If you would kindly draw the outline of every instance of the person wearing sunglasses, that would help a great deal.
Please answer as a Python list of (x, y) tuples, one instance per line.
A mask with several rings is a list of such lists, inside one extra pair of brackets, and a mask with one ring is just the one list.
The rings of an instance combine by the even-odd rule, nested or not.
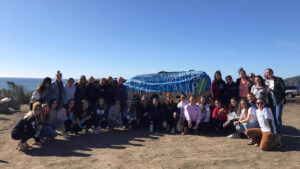
[(281, 145), (280, 141), (277, 137), (277, 133), (273, 115), (272, 114), (270, 110), (266, 107), (265, 108), (265, 103), (263, 99), (258, 99), (256, 102), (258, 108), (256, 111), (256, 113), (260, 128), (256, 128), (246, 129), (245, 134), (253, 141), (254, 145), (259, 145), (261, 150), (266, 151), (276, 146), (280, 146)]
[(18, 144), (17, 145), (17, 149), (21, 151), (27, 150), (27, 149), (31, 147), (27, 144), (27, 140), (31, 139), (29, 138), (34, 138), (35, 140), (36, 145), (40, 146), (41, 147), (42, 145), (39, 138), (40, 132), (42, 129), (42, 118), (41, 103), (37, 102), (33, 103), (33, 107), (32, 111), (28, 112), (13, 128), (11, 132), (11, 137), (15, 140), (20, 140)]

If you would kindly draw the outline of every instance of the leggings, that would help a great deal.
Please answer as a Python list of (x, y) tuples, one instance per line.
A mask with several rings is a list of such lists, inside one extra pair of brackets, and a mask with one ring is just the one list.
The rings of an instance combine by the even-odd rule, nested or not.
[(17, 130), (13, 129), (11, 133), (11, 137), (15, 140), (21, 140), (22, 143), (24, 143), (31, 138), (34, 138), (34, 133), (30, 132), (25, 132), (22, 130)]

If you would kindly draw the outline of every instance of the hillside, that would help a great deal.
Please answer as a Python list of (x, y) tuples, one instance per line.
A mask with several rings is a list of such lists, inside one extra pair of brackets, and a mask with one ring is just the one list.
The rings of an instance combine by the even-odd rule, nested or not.
[(293, 77), (285, 79), (284, 80), (286, 86), (297, 86), (300, 91), (300, 76), (296, 76), (294, 77)]

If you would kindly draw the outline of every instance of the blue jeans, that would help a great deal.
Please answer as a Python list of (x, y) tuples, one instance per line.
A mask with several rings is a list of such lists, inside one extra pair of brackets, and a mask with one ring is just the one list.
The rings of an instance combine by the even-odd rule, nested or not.
[(282, 126), (282, 116), (283, 106), (284, 106), (282, 103), (281, 105), (273, 106), (271, 106), (271, 110), (274, 118), (274, 122), (276, 127), (277, 134), (280, 134)]
[(115, 120), (108, 119), (107, 122), (108, 126), (113, 128), (117, 126), (118, 124), (119, 123)]
[(64, 122), (57, 122), (53, 123), (49, 124), (49, 126), (53, 129), (51, 130), (55, 130), (54, 131), (62, 127), (63, 123)]
[(241, 133), (242, 133), (246, 132), (244, 131), (251, 128), (259, 128), (259, 126), (258, 122), (245, 122), (247, 123), (243, 123), (237, 126), (236, 125), (236, 130)]
[(41, 129), (40, 138), (47, 137), (53, 138), (57, 136), (58, 134), (55, 130), (54, 131), (50, 125), (44, 125), (42, 131)]

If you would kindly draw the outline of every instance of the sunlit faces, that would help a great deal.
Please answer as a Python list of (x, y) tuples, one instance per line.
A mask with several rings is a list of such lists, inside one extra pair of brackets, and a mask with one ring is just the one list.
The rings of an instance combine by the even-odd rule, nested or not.
[(117, 80), (118, 84), (123, 84), (124, 80), (122, 77), (119, 77)]
[(104, 103), (104, 99), (103, 98), (99, 98), (98, 100), (98, 104), (101, 105), (105, 104)]
[(83, 110), (87, 110), (89, 106), (89, 104), (87, 100), (84, 100), (82, 104), (82, 108)]
[(219, 108), (221, 108), (222, 105), (219, 100), (217, 100), (214, 102), (216, 107)]
[(201, 97), (200, 102), (202, 105), (206, 105), (207, 103), (207, 99), (205, 97)]
[(236, 107), (237, 106), (237, 102), (236, 99), (232, 99), (231, 98), (230, 103), (233, 107)]
[(74, 84), (74, 80), (75, 79), (71, 78), (67, 80), (69, 81), (67, 82), (70, 87), (71, 85), (71, 88)]
[(86, 77), (82, 75), (80, 78), (80, 83), (83, 84), (86, 82)]
[(270, 69), (266, 69), (265, 74), (265, 75), (268, 79), (272, 79), (273, 77), (273, 71)]
[(159, 104), (159, 100), (156, 98), (154, 98), (153, 101), (152, 101), (154, 106), (157, 106)]
[(166, 100), (169, 104), (170, 103), (173, 101), (173, 96), (171, 95), (167, 95)]
[(265, 104), (263, 100), (262, 99), (258, 99), (256, 102), (257, 107), (261, 110), (264, 108)]
[(93, 76), (91, 76), (88, 81), (90, 84), (94, 84), (95, 80)]
[(106, 85), (106, 80), (107, 79), (103, 78), (101, 79), (100, 79), (99, 83), (101, 86)]
[(45, 115), (49, 113), (50, 109), (48, 105), (49, 104), (43, 104), (42, 106), (43, 114), (45, 114)]
[(247, 96), (248, 101), (252, 102), (255, 101), (255, 97), (254, 94), (250, 93), (248, 93)]
[(73, 100), (71, 100), (68, 105), (68, 106), (71, 110), (75, 105), (75, 101)]
[(228, 84), (232, 84), (233, 80), (232, 82), (232, 77), (228, 76), (226, 77), (226, 81)]
[(57, 105), (57, 100), (53, 100), (51, 105), (51, 109), (56, 109)]
[(243, 99), (240, 103), (242, 108), (244, 109), (249, 108), (247, 106), (247, 102), (244, 100)]
[(242, 79), (246, 78), (246, 74), (245, 71), (241, 71), (239, 74), (241, 79)]
[(59, 72), (57, 72), (56, 76), (56, 80), (59, 81), (63, 80), (62, 79), (62, 74)]
[(216, 80), (221, 80), (221, 74), (220, 73), (216, 73), (215, 78), (216, 76)]
[(129, 109), (132, 105), (132, 103), (129, 99), (126, 104), (128, 108), (129, 106)]
[(190, 100), (191, 105), (195, 105), (197, 101), (196, 97), (192, 96), (191, 95)]

